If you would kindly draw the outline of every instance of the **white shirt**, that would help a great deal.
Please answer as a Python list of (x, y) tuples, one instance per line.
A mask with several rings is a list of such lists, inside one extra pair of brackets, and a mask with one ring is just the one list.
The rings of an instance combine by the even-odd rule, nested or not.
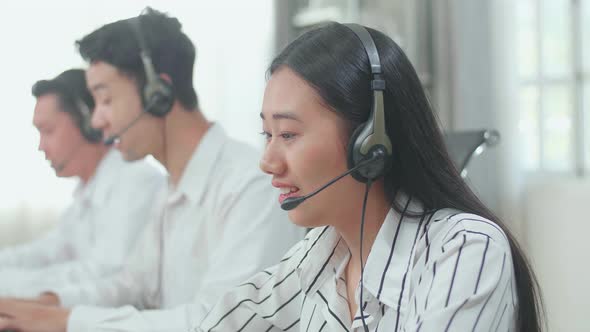
[[(515, 330), (516, 290), (509, 244), (503, 232), (492, 222), (476, 215), (444, 209), (417, 219), (406, 215), (400, 222), (400, 214), (391, 209), (378, 233), (367, 260), (364, 273), (363, 302), (365, 319), (370, 331), (504, 331)], [(312, 230), (305, 239), (291, 249), (279, 264), (258, 274), (223, 297), (207, 316), (197, 331), (364, 331), (359, 310), (351, 321), (344, 272), (350, 256), (348, 248), (334, 227), (327, 226)], [(412, 204), (408, 211), (420, 211), (418, 204)], [(360, 284), (354, 298), (359, 299)]]
[(99, 164), (93, 177), (85, 184), (80, 183), (74, 193), (73, 201), (62, 216), (58, 226), (44, 237), (34, 242), (6, 249), (0, 252), (0, 296), (30, 297), (48, 289), (96, 278), (109, 274), (121, 268), (124, 261), (134, 247), (139, 233), (150, 219), (149, 207), (153, 205), (156, 195), (165, 184), (165, 174), (146, 161), (127, 163), (117, 150), (110, 150)]
[[(124, 306), (120, 308), (102, 308), (86, 306), (73, 307), (68, 323), (68, 331), (185, 331), (205, 314), (223, 293), (263, 268), (272, 265), (290, 247), (303, 238), (304, 230), (289, 223), (286, 212), (280, 210), (276, 203), (279, 193), (271, 185), (271, 179), (258, 169), (259, 153), (248, 146), (228, 138), (219, 125), (213, 125), (206, 133), (186, 167), (176, 189), (172, 188), (166, 197), (160, 217), (151, 226), (124, 270), (110, 279), (61, 292), (60, 297), (65, 304), (86, 303), (105, 307)], [(157, 309), (164, 310), (139, 311), (139, 309)]]

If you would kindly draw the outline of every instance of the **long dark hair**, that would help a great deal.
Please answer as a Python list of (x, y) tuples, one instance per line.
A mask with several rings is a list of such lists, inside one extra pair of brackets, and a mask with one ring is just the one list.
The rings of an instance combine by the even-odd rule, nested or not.
[[(386, 87), (384, 94), (387, 132), (392, 142), (394, 160), (383, 178), (386, 194), (394, 209), (401, 213), (403, 208), (396, 203), (395, 196), (398, 189), (420, 200), (429, 211), (451, 208), (479, 215), (493, 221), (504, 230), (510, 244), (519, 302), (517, 316), (519, 331), (541, 331), (542, 304), (538, 283), (526, 256), (509, 230), (477, 197), (460, 176), (448, 154), (438, 122), (413, 66), (399, 46), (391, 39), (379, 31), (368, 29), (379, 51)], [(372, 94), (369, 88), (371, 76), (367, 54), (359, 39), (345, 26), (334, 22), (302, 35), (289, 45), (273, 60), (269, 69), (270, 75), (281, 66), (287, 66), (311, 85), (322, 98), (327, 107), (333, 110), (349, 124), (351, 132), (368, 119)]]

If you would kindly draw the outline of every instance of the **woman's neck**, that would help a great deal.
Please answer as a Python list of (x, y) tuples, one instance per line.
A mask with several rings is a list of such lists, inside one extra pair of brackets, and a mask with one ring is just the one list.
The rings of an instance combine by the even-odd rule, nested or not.
[[(382, 182), (381, 181), (374, 184), (369, 193), (365, 214), (363, 230), (362, 248), (363, 262), (366, 262), (370, 250), (391, 206), (385, 195)], [(349, 214), (350, 217), (345, 220), (339, 220), (334, 226), (341, 236), (349, 248), (351, 255), (351, 262), (360, 268), (361, 250), (361, 224), (362, 204), (359, 204), (359, 208)]]
[(385, 197), (382, 181), (377, 183), (372, 187), (367, 200), (362, 236), (362, 248), (361, 245), (361, 225), (362, 203), (359, 210), (349, 214), (351, 217), (346, 220), (342, 220), (334, 225), (349, 248), (351, 255), (345, 270), (345, 277), (351, 321), (358, 309), (358, 303), (359, 299), (355, 298), (355, 292), (360, 281), (361, 276), (362, 264), (366, 264), (367, 259), (379, 231), (390, 209), (390, 203)]

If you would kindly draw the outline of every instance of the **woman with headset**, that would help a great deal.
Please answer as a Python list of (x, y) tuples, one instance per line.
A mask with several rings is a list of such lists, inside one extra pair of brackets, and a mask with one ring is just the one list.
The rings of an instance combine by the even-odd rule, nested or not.
[(202, 331), (485, 331), (541, 331), (540, 302), (535, 277), (522, 251), (508, 230), (494, 214), (482, 204), (461, 178), (449, 158), (437, 121), (413, 67), (397, 44), (381, 32), (359, 26), (334, 23), (304, 34), (284, 49), (271, 63), (261, 116), (267, 146), (259, 166), (273, 177), (272, 184), (282, 190), (278, 200), (295, 224), (313, 229), (304, 240), (290, 250), (278, 264), (256, 275), (221, 298), (198, 328)]

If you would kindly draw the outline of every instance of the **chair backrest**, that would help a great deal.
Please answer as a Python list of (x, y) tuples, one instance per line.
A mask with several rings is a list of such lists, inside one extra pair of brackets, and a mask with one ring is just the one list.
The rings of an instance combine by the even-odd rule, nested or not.
[(467, 177), (468, 167), (473, 158), (481, 154), (488, 148), (496, 145), (500, 140), (500, 136), (497, 130), (491, 129), (486, 129), (484, 130), (470, 130), (445, 132), (444, 135), (445, 142), (451, 158), (460, 172), (461, 176), (465, 178)]

